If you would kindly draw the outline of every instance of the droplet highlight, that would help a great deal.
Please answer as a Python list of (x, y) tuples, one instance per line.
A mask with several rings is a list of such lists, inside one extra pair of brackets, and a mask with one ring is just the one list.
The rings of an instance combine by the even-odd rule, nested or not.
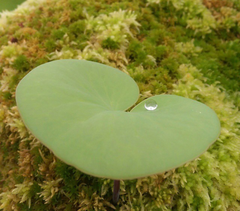
[(144, 106), (146, 110), (152, 111), (156, 109), (158, 107), (157, 102), (151, 99), (149, 101), (148, 99)]

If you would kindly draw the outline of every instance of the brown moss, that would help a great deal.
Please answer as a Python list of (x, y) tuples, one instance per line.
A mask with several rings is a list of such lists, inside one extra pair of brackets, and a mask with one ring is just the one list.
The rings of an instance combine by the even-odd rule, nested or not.
[(23, 43), (25, 44), (25, 48), (24, 55), (28, 57), (26, 58), (34, 58), (34, 60), (35, 60), (45, 57), (47, 53), (46, 52), (44, 48), (41, 44), (40, 42), (39, 44), (39, 39), (37, 38), (33, 38), (31, 39), (27, 42)]
[(33, 167), (32, 164), (33, 160), (30, 152), (28, 149), (24, 149), (19, 151), (19, 164), (18, 162), (19, 167), (19, 171), (24, 177), (28, 177), (29, 178), (33, 176), (32, 171), (33, 171)]
[(209, 9), (214, 9), (224, 7), (233, 7), (233, 2), (230, 0), (203, 0), (203, 4)]

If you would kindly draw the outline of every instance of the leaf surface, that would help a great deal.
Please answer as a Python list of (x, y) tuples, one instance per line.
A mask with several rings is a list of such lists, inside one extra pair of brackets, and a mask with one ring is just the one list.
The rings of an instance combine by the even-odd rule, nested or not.
[[(139, 89), (133, 79), (126, 74), (114, 68), (94, 62), (75, 60), (60, 60), (44, 64), (34, 69), (19, 83), (16, 93), (17, 105), (24, 123), (33, 134), (58, 157), (65, 162), (88, 174), (99, 177), (115, 179), (133, 179), (163, 172), (179, 166), (201, 155), (218, 137), (220, 130), (220, 123), (214, 111), (202, 103), (182, 97), (170, 95), (157, 95), (142, 102), (133, 108), (129, 113), (125, 111), (136, 103), (139, 95)], [(156, 101), (157, 109), (148, 111), (145, 106), (150, 100)]]

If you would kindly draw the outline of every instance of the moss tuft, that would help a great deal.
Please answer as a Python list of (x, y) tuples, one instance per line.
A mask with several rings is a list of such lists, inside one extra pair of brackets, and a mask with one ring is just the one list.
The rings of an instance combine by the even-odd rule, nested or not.
[(24, 55), (19, 55), (13, 62), (13, 68), (14, 68), (19, 71), (22, 72), (30, 71), (29, 70), (30, 68), (30, 64), (27, 57)]
[(103, 48), (106, 48), (112, 50), (118, 49), (120, 45), (119, 43), (115, 41), (110, 38), (106, 38), (108, 39), (103, 40), (101, 44)]

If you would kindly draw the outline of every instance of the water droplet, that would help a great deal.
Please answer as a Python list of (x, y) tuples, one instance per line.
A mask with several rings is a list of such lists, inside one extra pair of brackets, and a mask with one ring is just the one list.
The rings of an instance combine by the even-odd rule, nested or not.
[(156, 109), (158, 107), (157, 102), (151, 99), (149, 101), (148, 99), (144, 106), (147, 110), (152, 111)]

